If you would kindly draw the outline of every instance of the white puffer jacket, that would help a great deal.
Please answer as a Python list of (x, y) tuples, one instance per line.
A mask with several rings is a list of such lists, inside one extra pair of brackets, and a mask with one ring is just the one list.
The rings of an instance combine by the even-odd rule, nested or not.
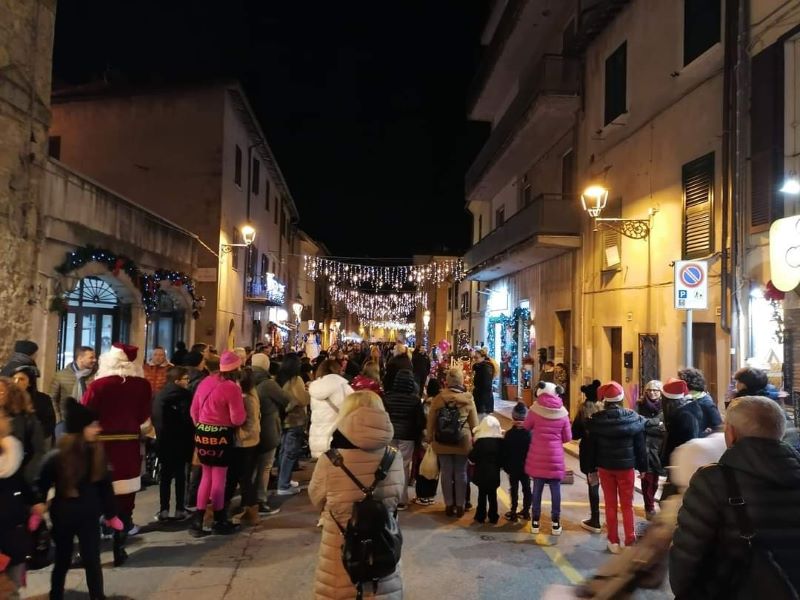
[(312, 457), (317, 458), (329, 449), (331, 437), (335, 428), (335, 424), (339, 416), (338, 411), (347, 395), (354, 392), (345, 378), (336, 374), (329, 374), (310, 383), (309, 388), (311, 399), (311, 423), (309, 435), (309, 444)]
[[(318, 600), (351, 600), (356, 597), (356, 590), (344, 568), (341, 556), (342, 536), (331, 515), (344, 527), (351, 516), (353, 502), (363, 499), (364, 495), (340, 468), (333, 466), (324, 454), (317, 462), (308, 491), (312, 503), (323, 512), (323, 531), (316, 571), (314, 597)], [(357, 449), (340, 449), (344, 462), (351, 471), (367, 487), (373, 483), (375, 473), (394, 434), (389, 415), (382, 409), (359, 407), (349, 414), (338, 424), (338, 428)], [(400, 499), (404, 480), (402, 455), (398, 452), (386, 478), (376, 487), (374, 497), (383, 501), (390, 511), (394, 511)], [(364, 597), (385, 600), (401, 600), (403, 595), (400, 565), (391, 576), (379, 581), (377, 594), (372, 595), (372, 584), (364, 586)]]

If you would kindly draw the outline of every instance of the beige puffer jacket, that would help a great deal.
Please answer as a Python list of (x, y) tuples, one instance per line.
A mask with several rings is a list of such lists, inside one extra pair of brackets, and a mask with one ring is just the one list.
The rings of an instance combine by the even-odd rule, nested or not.
[[(324, 453), (317, 462), (308, 491), (312, 503), (323, 512), (323, 530), (316, 572), (314, 591), (316, 600), (350, 600), (356, 597), (356, 590), (343, 567), (341, 556), (342, 536), (331, 514), (344, 528), (351, 515), (353, 503), (362, 499), (363, 494), (341, 469), (332, 465)], [(345, 464), (364, 485), (369, 486), (374, 480), (374, 474), (394, 433), (388, 414), (382, 409), (359, 407), (342, 419), (336, 427), (359, 449), (339, 449)], [(389, 510), (394, 511), (401, 495), (404, 478), (402, 458), (399, 451), (387, 476), (376, 488), (375, 497), (383, 500)], [(372, 594), (372, 584), (364, 586), (364, 597), (385, 600), (402, 600), (402, 580), (399, 564), (394, 574), (380, 581), (376, 595)]]
[(260, 406), (259, 399), (255, 391), (251, 390), (248, 394), (243, 394), (243, 398), (246, 414), (246, 421), (237, 429), (237, 447), (247, 448), (257, 446), (260, 440)]

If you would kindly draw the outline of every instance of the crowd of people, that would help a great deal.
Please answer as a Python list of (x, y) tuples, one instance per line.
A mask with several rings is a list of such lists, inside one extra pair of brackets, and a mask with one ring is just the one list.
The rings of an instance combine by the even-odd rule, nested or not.
[[(50, 598), (63, 598), (66, 572), (77, 563), (84, 568), (91, 599), (104, 598), (100, 551), (101, 532), (111, 536), (115, 567), (127, 562), (126, 539), (138, 532), (132, 516), (143, 473), (158, 480), (160, 505), (154, 521), (184, 521), (191, 536), (230, 535), (280, 511), (268, 498), (300, 494), (302, 485), (292, 477), (302, 458), (316, 463), (307, 493), (320, 514), (321, 541), (315, 584), (316, 598), (355, 597), (363, 593), (342, 553), (342, 540), (357, 534), (351, 518), (364, 497), (383, 505), (387, 541), (397, 529), (396, 515), (414, 503), (429, 507), (441, 489), (444, 515), (458, 520), (471, 510), (476, 525), (500, 522), (497, 493), (503, 471), (509, 476), (511, 507), (502, 517), (510, 523), (530, 522), (531, 534), (562, 535), (561, 485), (566, 473), (564, 444), (579, 439), (579, 465), (587, 480), (590, 515), (578, 525), (593, 534), (601, 534), (600, 489), (603, 494), (607, 550), (614, 556), (656, 543), (637, 539), (633, 502), (638, 471), (645, 513), (653, 532), (677, 530), (671, 552), (670, 580), (677, 597), (730, 597), (736, 567), (748, 551), (736, 543), (744, 522), (730, 499), (743, 499), (752, 526), (789, 584), (798, 580), (800, 515), (789, 509), (800, 496), (800, 459), (797, 436), (764, 373), (747, 367), (735, 373), (736, 400), (727, 405), (725, 424), (700, 370), (686, 367), (666, 382), (649, 381), (633, 409), (626, 407), (625, 389), (618, 383), (594, 381), (580, 388), (584, 398), (571, 422), (562, 387), (546, 375), (535, 385), (532, 404), (515, 403), (507, 432), (495, 414), (493, 383), (500, 369), (484, 349), (476, 351), (469, 374), (460, 366), (437, 370), (422, 347), (411, 350), (401, 343), (335, 345), (312, 356), (265, 345), (216, 353), (209, 344), (179, 345), (171, 355), (157, 347), (140, 367), (137, 348), (119, 343), (97, 360), (93, 348), (79, 348), (72, 362), (54, 376), (48, 395), (38, 390), (37, 344), (21, 340), (0, 375), (0, 588), (13, 598), (22, 582), (31, 541), (49, 512), (55, 549)], [(641, 561), (629, 560), (589, 582), (584, 591), (601, 598), (602, 590), (624, 579), (628, 593), (640, 582)], [(381, 598), (402, 598), (401, 566), (388, 558), (390, 569), (368, 578), (374, 585), (363, 590)], [(668, 546), (654, 533), (648, 539), (661, 540), (660, 551), (647, 556), (665, 558)], [(550, 497), (549, 523), (541, 508), (546, 488)], [(684, 499), (682, 509), (666, 510), (670, 499)], [(713, 469), (694, 470), (707, 463), (720, 463)], [(618, 530), (618, 512), (622, 512), (622, 538)], [(741, 491), (728, 493), (734, 480)], [(472, 486), (478, 489), (473, 507)]]

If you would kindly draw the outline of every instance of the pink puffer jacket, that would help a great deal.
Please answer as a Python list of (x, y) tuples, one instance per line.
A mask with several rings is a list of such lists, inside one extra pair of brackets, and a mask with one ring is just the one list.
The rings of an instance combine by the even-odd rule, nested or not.
[(524, 423), (524, 427), (532, 432), (532, 437), (525, 464), (525, 471), (531, 477), (547, 479), (562, 479), (565, 473), (564, 451), (563, 444), (571, 440), (571, 429), (568, 412), (563, 406), (563, 402), (558, 396), (544, 393), (537, 397), (528, 414)]

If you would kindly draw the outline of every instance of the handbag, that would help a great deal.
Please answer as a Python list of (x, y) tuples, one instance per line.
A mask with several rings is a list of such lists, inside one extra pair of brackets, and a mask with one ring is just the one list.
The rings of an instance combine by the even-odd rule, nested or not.
[(54, 563), (54, 550), (49, 529), (43, 519), (32, 535), (32, 548), (30, 554), (26, 560), (28, 570), (39, 570), (48, 567)]
[(419, 471), (420, 474), (427, 479), (434, 480), (438, 479), (439, 475), (438, 457), (430, 444), (426, 450), (423, 458), (420, 464)]

